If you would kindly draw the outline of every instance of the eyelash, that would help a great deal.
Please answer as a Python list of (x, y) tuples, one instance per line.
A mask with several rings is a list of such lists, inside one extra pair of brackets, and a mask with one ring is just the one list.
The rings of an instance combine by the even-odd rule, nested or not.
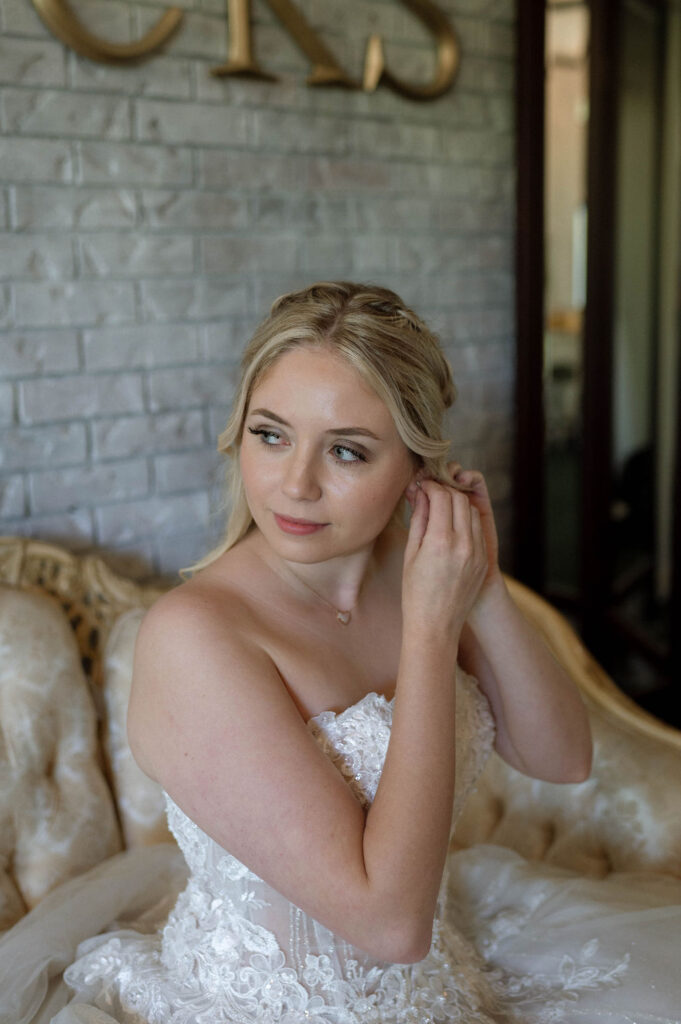
[[(352, 465), (358, 462), (367, 462), (367, 457), (361, 452), (347, 445), (335, 444), (331, 448), (351, 453), (354, 458), (350, 460), (339, 458), (335, 460), (344, 465)], [(274, 430), (266, 428), (257, 428), (247, 427), (248, 431), (253, 435), (260, 435), (263, 439), (261, 443), (269, 447), (276, 447), (265, 440), (266, 437), (273, 436), (280, 439), (281, 435)]]

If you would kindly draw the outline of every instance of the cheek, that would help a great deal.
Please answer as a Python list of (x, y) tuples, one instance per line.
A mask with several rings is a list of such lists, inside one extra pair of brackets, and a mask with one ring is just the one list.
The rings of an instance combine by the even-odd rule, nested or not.
[(364, 480), (361, 470), (356, 473), (349, 469), (340, 479), (336, 476), (331, 483), (327, 484), (326, 493), (330, 500), (350, 511), (354, 511), (360, 519), (363, 517), (369, 519), (373, 516), (384, 517), (386, 513), (391, 514), (404, 490), (401, 477), (397, 479), (394, 473), (381, 474)]

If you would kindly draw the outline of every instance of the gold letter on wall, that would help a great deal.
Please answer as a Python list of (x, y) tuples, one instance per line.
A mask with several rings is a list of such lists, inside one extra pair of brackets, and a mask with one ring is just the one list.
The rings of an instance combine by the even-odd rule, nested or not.
[(364, 90), (373, 92), (382, 81), (396, 92), (411, 99), (430, 100), (442, 95), (451, 85), (455, 77), (459, 61), (459, 49), (456, 36), (445, 15), (431, 0), (401, 0), (405, 5), (422, 21), (435, 37), (437, 45), (437, 64), (435, 74), (431, 82), (424, 85), (413, 85), (399, 79), (388, 70), (386, 66), (382, 39), (377, 35), (371, 35), (367, 47), (364, 76)]
[[(359, 88), (359, 83), (354, 82), (339, 65), (330, 51), (312, 29), (304, 17), (290, 0), (267, 0), (268, 4), (300, 48), (313, 64), (312, 70), (307, 79), (307, 85), (324, 86), (342, 86), (350, 88)], [(229, 26), (229, 58), (226, 64), (213, 69), (211, 73), (218, 76), (237, 75), (272, 80), (277, 80), (262, 70), (254, 59), (251, 46), (250, 23), (250, 0), (228, 0)]]
[(107, 63), (122, 63), (138, 60), (148, 56), (166, 42), (179, 25), (184, 13), (178, 8), (169, 8), (152, 28), (138, 41), (128, 44), (111, 44), (94, 35), (84, 28), (65, 0), (33, 0), (34, 5), (43, 20), (55, 36), (78, 53), (95, 61)]

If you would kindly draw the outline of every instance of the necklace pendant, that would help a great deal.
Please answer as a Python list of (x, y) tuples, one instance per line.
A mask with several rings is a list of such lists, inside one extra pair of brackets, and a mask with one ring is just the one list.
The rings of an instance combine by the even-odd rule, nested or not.
[(337, 610), (336, 615), (337, 619), (341, 624), (346, 625), (350, 622), (351, 616), (351, 611), (345, 611)]

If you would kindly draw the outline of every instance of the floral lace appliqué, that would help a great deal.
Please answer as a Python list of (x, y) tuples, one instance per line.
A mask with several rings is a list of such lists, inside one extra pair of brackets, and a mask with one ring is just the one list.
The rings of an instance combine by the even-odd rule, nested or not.
[[(491, 1024), (500, 1020), (529, 1022), (529, 1015), (516, 1017), (514, 1007), (526, 1005), (529, 992), (546, 994), (546, 1013), (536, 1021), (558, 1021), (561, 1006), (583, 987), (617, 982), (589, 969), (588, 948), (579, 962), (565, 964), (559, 979), (511, 978), (491, 969), (445, 914), (446, 878), (443, 885), (430, 953), (420, 963), (408, 965), (379, 963), (343, 941), (287, 901), (211, 839), (167, 797), (168, 820), (192, 874), (160, 934), (145, 936), (133, 931), (87, 941), (64, 976), (78, 994), (128, 1024)], [(343, 713), (324, 712), (307, 723), (312, 735), (366, 808), (375, 796), (390, 737), (393, 703), (376, 694), (370, 694)], [(486, 701), (471, 678), (459, 673), (456, 740), (457, 770), (456, 817), (485, 763), (494, 741), (494, 724)]]

